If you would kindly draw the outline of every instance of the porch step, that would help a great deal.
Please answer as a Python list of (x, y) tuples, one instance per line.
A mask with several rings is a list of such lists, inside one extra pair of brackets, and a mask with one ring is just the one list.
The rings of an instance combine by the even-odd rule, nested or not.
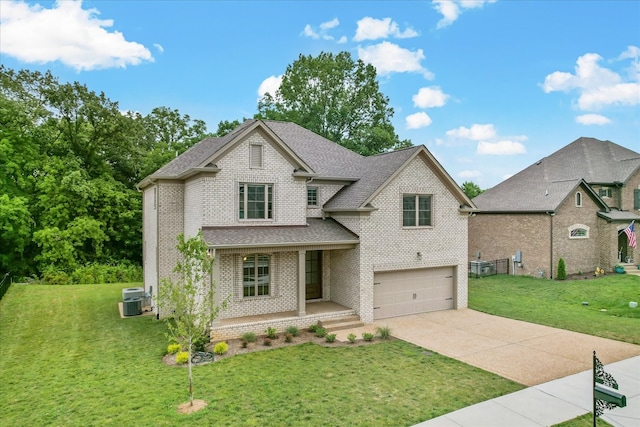
[(351, 315), (337, 318), (319, 321), (320, 326), (327, 330), (328, 332), (361, 327), (365, 325), (360, 319), (359, 315)]
[(625, 263), (627, 264), (622, 264), (624, 268), (626, 274), (635, 275), (636, 275), (640, 276), (640, 269), (638, 269), (637, 265), (633, 264)]

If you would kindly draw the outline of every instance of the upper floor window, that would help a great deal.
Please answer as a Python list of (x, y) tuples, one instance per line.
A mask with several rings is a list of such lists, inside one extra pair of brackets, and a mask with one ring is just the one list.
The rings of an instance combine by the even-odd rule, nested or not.
[(403, 227), (432, 226), (432, 195), (410, 194), (403, 194)]
[(312, 206), (314, 207), (318, 205), (318, 187), (307, 187), (307, 204), (308, 206)]
[(599, 196), (603, 198), (612, 198), (612, 190), (611, 188), (603, 187), (599, 189)]
[(270, 258), (268, 255), (257, 254), (243, 257), (243, 297), (264, 296), (269, 295), (270, 289)]
[(575, 224), (569, 227), (569, 239), (589, 238), (589, 231), (590, 227), (587, 226), (582, 224)]
[(575, 195), (575, 203), (576, 207), (582, 207), (582, 196), (581, 192), (577, 192)]
[(263, 168), (263, 144), (250, 144), (250, 168)]
[(272, 184), (259, 184), (239, 183), (239, 219), (273, 219), (273, 188)]

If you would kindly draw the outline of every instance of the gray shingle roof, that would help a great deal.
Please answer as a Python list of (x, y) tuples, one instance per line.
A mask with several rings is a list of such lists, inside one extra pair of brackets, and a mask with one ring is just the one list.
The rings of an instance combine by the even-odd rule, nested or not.
[(295, 226), (271, 226), (221, 227), (204, 227), (202, 231), (205, 242), (210, 246), (221, 248), (244, 247), (259, 247), (290, 246), (328, 244), (358, 244), (360, 238), (332, 219), (307, 218), (307, 225)]
[(366, 157), (343, 147), (294, 123), (266, 120), (247, 120), (231, 133), (219, 138), (207, 138), (198, 143), (145, 179), (139, 186), (149, 185), (151, 179), (175, 179), (195, 168), (203, 168), (208, 160), (227, 145), (232, 144), (243, 131), (260, 122), (277, 137), (282, 144), (310, 168), (312, 173), (320, 178), (335, 178), (355, 181), (338, 192), (323, 208), (328, 209), (344, 209), (348, 210), (363, 208), (369, 198), (418, 151), (426, 150), (422, 145), (392, 152)]
[(582, 179), (590, 184), (602, 184), (627, 181), (640, 166), (640, 154), (611, 142), (582, 137), (476, 197), (472, 200), (481, 211), (523, 212), (532, 211), (554, 211), (569, 194), (573, 192)]

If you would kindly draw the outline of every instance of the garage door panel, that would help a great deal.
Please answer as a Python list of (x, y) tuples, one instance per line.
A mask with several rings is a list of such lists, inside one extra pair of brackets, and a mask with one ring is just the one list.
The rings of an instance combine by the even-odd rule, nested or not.
[(374, 273), (374, 318), (379, 319), (414, 314), (431, 311), (451, 309), (454, 307), (454, 284), (453, 267), (441, 267), (428, 269), (404, 270)]

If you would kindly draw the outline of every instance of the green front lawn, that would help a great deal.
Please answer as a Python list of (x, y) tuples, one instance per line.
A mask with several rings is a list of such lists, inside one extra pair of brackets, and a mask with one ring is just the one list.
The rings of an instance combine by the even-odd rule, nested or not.
[(0, 412), (4, 425), (72, 426), (109, 425), (168, 425), (191, 424), (241, 426), (372, 426), (408, 426), (495, 397), (521, 389), (521, 385), (437, 354), (425, 355), (423, 349), (399, 340), (360, 347), (327, 348), (309, 344), (232, 357), (212, 364), (194, 368), (195, 397), (210, 403), (203, 411), (189, 415), (178, 414), (177, 406), (189, 399), (186, 368), (165, 366), (160, 360), (166, 346), (165, 325), (149, 317), (119, 318), (117, 304), (121, 299), (121, 289), (132, 284), (63, 286), (13, 285), (0, 302)]
[(521, 276), (494, 276), (477, 279), (469, 279), (469, 308), (496, 315), (560, 328), (640, 345), (640, 308), (629, 308), (629, 301), (640, 302), (640, 276), (622, 275), (610, 275), (594, 279), (585, 280), (559, 281)]

